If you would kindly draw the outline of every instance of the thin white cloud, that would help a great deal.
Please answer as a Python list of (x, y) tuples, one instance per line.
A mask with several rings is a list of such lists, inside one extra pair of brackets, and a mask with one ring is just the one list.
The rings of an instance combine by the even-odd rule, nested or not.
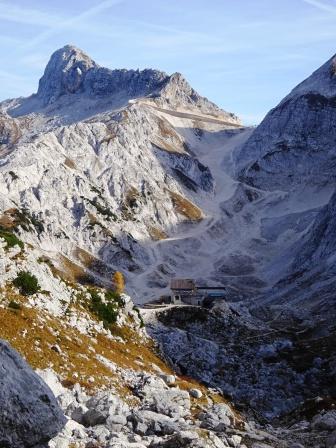
[(7, 98), (15, 96), (20, 96), (32, 90), (33, 87), (31, 82), (25, 77), (20, 75), (17, 75), (2, 69), (0, 69), (0, 94), (2, 98)]
[(18, 6), (13, 3), (8, 2), (4, 1), (0, 1), (0, 19), (22, 24), (33, 25), (37, 25), (42, 27), (49, 26), (53, 26), (64, 21), (64, 18), (49, 14), (42, 11), (31, 8), (26, 8), (22, 6), (23, 5)]
[(39, 34), (22, 47), (25, 49), (32, 48), (41, 43), (45, 41), (51, 37), (82, 22), (104, 11), (109, 9), (114, 6), (123, 2), (125, 0), (104, 0), (104, 1), (93, 7), (81, 13), (76, 16), (61, 21), (57, 21), (51, 25), (49, 25), (48, 29), (43, 32)]
[(319, 0), (303, 0), (303, 2), (315, 7), (320, 10), (331, 13), (336, 14), (336, 6), (329, 3), (326, 3)]
[(5, 45), (9, 45), (11, 46), (16, 45), (20, 45), (22, 42), (22, 40), (18, 38), (1, 34), (0, 36), (0, 40), (2, 47)]
[(1, 69), (0, 70), (0, 79), (12, 79), (16, 81), (20, 81), (24, 80), (24, 77), (19, 75), (16, 75), (5, 70)]

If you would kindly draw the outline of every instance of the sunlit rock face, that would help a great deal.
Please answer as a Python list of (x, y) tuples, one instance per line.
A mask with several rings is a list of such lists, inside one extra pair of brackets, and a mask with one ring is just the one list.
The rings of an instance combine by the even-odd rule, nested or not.
[[(216, 195), (216, 180), (204, 152), (218, 165), (222, 162), (223, 155), (216, 161), (210, 150), (215, 146), (218, 153), (227, 130), (239, 128), (239, 119), (233, 114), (224, 111), (195, 91), (180, 73), (169, 75), (157, 70), (111, 70), (100, 66), (78, 48), (69, 45), (53, 53), (40, 81), (37, 93), (29, 97), (5, 101), (0, 104), (0, 132), (1, 166), (0, 189), (2, 196), (0, 214), (6, 216), (27, 210), (37, 226), (19, 226), (25, 240), (38, 245), (56, 258), (62, 255), (81, 265), (97, 281), (109, 281), (112, 271), (119, 269), (127, 273), (130, 292), (137, 291), (140, 300), (145, 289), (166, 288), (173, 272), (179, 269), (175, 264), (185, 250), (182, 246), (178, 253), (170, 255), (157, 241), (168, 239), (184, 226), (196, 226), (206, 218), (208, 206)], [(133, 276), (136, 283), (145, 272), (140, 284), (133, 285)], [(200, 245), (197, 240), (192, 247)]]
[(237, 157), (237, 171), (239, 179), (259, 188), (277, 190), (289, 190), (294, 187), (307, 184), (321, 186), (334, 183), (336, 170), (336, 155), (335, 150), (336, 132), (334, 124), (336, 117), (336, 90), (335, 57), (333, 57), (303, 82), (293, 89), (291, 93), (282, 100), (278, 106), (271, 110), (246, 143)]

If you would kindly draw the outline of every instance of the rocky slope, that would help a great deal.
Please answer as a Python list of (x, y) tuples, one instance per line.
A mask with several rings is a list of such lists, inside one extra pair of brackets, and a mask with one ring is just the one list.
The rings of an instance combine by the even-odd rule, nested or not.
[(335, 333), (317, 335), (314, 329), (307, 329), (302, 322), (293, 322), (287, 318), (286, 325), (282, 319), (271, 321), (258, 320), (248, 312), (247, 308), (236, 304), (230, 304), (225, 307), (217, 306), (209, 310), (192, 307), (173, 307), (163, 310), (146, 310), (145, 318), (150, 334), (159, 341), (166, 356), (172, 360), (176, 370), (184, 374), (193, 376), (205, 384), (215, 386), (233, 401), (238, 409), (246, 416), (249, 422), (256, 421), (267, 427), (268, 433), (262, 440), (272, 446), (285, 446), (324, 447), (327, 439), (334, 427), (321, 431), (322, 427), (316, 423), (323, 414), (333, 413), (335, 406), (334, 390), (335, 364), (336, 359), (333, 344)]
[[(324, 441), (332, 437), (335, 421), (332, 403), (320, 399), (308, 418), (304, 412), (292, 417), (287, 430), (264, 424), (268, 419), (291, 409), (298, 411), (295, 405), (307, 395), (323, 392), (322, 379), (327, 380), (325, 359), (306, 360), (308, 367), (300, 373), (291, 358), (291, 352), (300, 353), (302, 346), (291, 345), (291, 335), (282, 330), (274, 337), (265, 323), (258, 322), (239, 306), (207, 312), (198, 308), (171, 308), (162, 313), (150, 310), (139, 313), (128, 296), (123, 295), (118, 299), (107, 289), (69, 282), (41, 252), (9, 234), (3, 234), (0, 252), (2, 263), (1, 268), (0, 337), (9, 341), (28, 361), (52, 390), (67, 419), (62, 430), (48, 443), (51, 448), (74, 447), (199, 447), (282, 448), (300, 443), (307, 447), (323, 446)], [(27, 435), (3, 428), (3, 438), (11, 437), (11, 447), (28, 446), (25, 437), (47, 437), (39, 425), (49, 415), (43, 411), (43, 416), (34, 427)], [(28, 272), (36, 277), (39, 287), (36, 291), (26, 290), (25, 283), (16, 281), (21, 272)], [(19, 399), (26, 404), (30, 392), (23, 388)], [(150, 338), (142, 325), (142, 313), (154, 339)], [(8, 399), (3, 402), (9, 416), (14, 414)], [(20, 373), (25, 381), (31, 381), (26, 367)], [(112, 321), (106, 312), (112, 306)], [(23, 365), (15, 354), (17, 361), (15, 369)], [(48, 438), (53, 435), (48, 425)], [(279, 389), (273, 389), (275, 380)], [(1, 362), (6, 359), (2, 351)], [(5, 398), (4, 389), (0, 395)]]
[(269, 113), (258, 127), (237, 156), (237, 168), (239, 172), (239, 178), (250, 184), (263, 189), (272, 190), (278, 189), (287, 191), (295, 186), (305, 185), (320, 186), (333, 185), (335, 180), (335, 153), (334, 149), (335, 133), (333, 125), (336, 112), (335, 106), (336, 88), (335, 61), (335, 55), (308, 78), (300, 84), (273, 109)]
[[(234, 115), (223, 111), (194, 91), (179, 74), (169, 75), (153, 70), (137, 71), (104, 69), (79, 50), (68, 45), (53, 54), (40, 82), (37, 94), (25, 99), (9, 100), (1, 103), (1, 166), (0, 189), (2, 196), (0, 220), (28, 242), (39, 246), (61, 271), (68, 272), (71, 265), (72, 279), (108, 284), (112, 271), (122, 270), (127, 277), (128, 291), (139, 304), (168, 292), (167, 286), (172, 276), (194, 278), (197, 282), (226, 285), (231, 299), (235, 300), (258, 295), (285, 276), (296, 252), (292, 248), (306, 232), (322, 206), (328, 202), (334, 188), (329, 175), (315, 176), (308, 162), (315, 154), (311, 148), (322, 148), (312, 163), (323, 174), (322, 159), (331, 170), (332, 145), (328, 147), (322, 138), (333, 142), (332, 125), (319, 133), (318, 123), (332, 120), (332, 108), (321, 103), (317, 109), (309, 106), (304, 96), (319, 89), (321, 95), (331, 96), (333, 87), (332, 62), (327, 63), (292, 93), (264, 121), (256, 130), (242, 128)], [(266, 171), (256, 171), (253, 179), (247, 173), (269, 147), (274, 146), (278, 133), (294, 144), (292, 151), (283, 151), (284, 163), (270, 157)], [(305, 159), (306, 174), (298, 170), (295, 182), (288, 182), (288, 172), (297, 168), (296, 147), (299, 141), (311, 155)], [(303, 119), (289, 108), (301, 100), (306, 106)], [(312, 132), (308, 116), (315, 123), (316, 131)]]
[[(37, 93), (29, 97), (5, 101), (0, 104), (0, 236), (1, 338), (8, 340), (51, 387), (68, 419), (64, 429), (49, 445), (55, 448), (71, 446), (162, 447), (332, 447), (335, 439), (334, 382), (335, 371), (334, 230), (335, 204), (333, 170), (334, 59), (293, 90), (256, 130), (243, 128), (235, 115), (225, 112), (193, 90), (180, 74), (169, 75), (155, 70), (111, 70), (101, 67), (76, 47), (66, 46), (53, 54), (40, 81)], [(167, 292), (167, 285), (172, 277), (194, 278), (198, 283), (227, 286), (227, 301), (208, 311), (188, 307), (143, 312), (153, 340), (145, 331), (140, 313), (128, 295), (117, 295), (111, 291), (111, 274), (120, 269), (126, 276), (127, 290), (138, 304)]]
[[(2, 262), (0, 308), (0, 337), (9, 341), (36, 370), (40, 379), (6, 343), (1, 342), (0, 360), (3, 378), (0, 374), (1, 418), (1, 446), (14, 448), (45, 446), (48, 441), (51, 448), (75, 447), (117, 447), (132, 448), (181, 446), (188, 447), (214, 447), (243, 446), (243, 437), (249, 439), (260, 430), (248, 427), (245, 419), (222, 394), (189, 377), (176, 374), (155, 343), (147, 334), (143, 326), (141, 316), (127, 295), (117, 297), (108, 290), (97, 287), (79, 285), (62, 278), (61, 273), (41, 255), (40, 250), (4, 236), (1, 240), (0, 254)], [(23, 271), (36, 277), (38, 286), (35, 290), (27, 289), (27, 283), (16, 281)], [(43, 381), (48, 384), (54, 395), (50, 391)]]
[(333, 231), (334, 213), (335, 139), (333, 122), (335, 118), (335, 106), (334, 101), (336, 96), (335, 57), (332, 58), (300, 84), (271, 111), (240, 149), (235, 152), (235, 166), (236, 174), (241, 181), (258, 189), (259, 194), (282, 193), (285, 200), (271, 207), (268, 217), (262, 220), (261, 226), (262, 236), (268, 240), (276, 240), (295, 232), (297, 236), (279, 250), (275, 257), (264, 268), (265, 275), (269, 280), (270, 289), (266, 290), (253, 306), (261, 314), (265, 312), (266, 304), (271, 315), (278, 315), (281, 307), (287, 307), (292, 313), (307, 319), (313, 315), (316, 322), (333, 321), (336, 311), (333, 291), (335, 276), (333, 266), (334, 252), (334, 236)]
[[(216, 188), (214, 176), (196, 152), (197, 147), (211, 146), (225, 139), (224, 130), (239, 127), (239, 120), (232, 114), (225, 112), (195, 92), (180, 74), (169, 75), (153, 70), (135, 71), (106, 69), (99, 66), (80, 50), (67, 46), (53, 54), (40, 81), (38, 92), (29, 98), (5, 101), (0, 105), (2, 129), (1, 152), (1, 210), (5, 221), (12, 216), (23, 239), (39, 246), (62, 268), (64, 257), (79, 266), (85, 275), (104, 282), (115, 269), (122, 269), (128, 277), (129, 291), (138, 294), (137, 301), (143, 301), (146, 294), (153, 298), (167, 283), (181, 254), (168, 255), (159, 242), (167, 240), (185, 225), (191, 226), (205, 220), (208, 211), (206, 206), (214, 196)], [(34, 224), (27, 227), (17, 218), (28, 209)]]

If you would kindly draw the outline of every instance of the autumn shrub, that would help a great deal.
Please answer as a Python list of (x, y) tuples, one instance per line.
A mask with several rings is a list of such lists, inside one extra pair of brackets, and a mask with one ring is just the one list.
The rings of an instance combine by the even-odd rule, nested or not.
[(112, 281), (112, 282), (114, 290), (117, 294), (121, 294), (124, 292), (125, 286), (125, 282), (124, 277), (122, 273), (118, 271), (117, 271), (113, 274)]

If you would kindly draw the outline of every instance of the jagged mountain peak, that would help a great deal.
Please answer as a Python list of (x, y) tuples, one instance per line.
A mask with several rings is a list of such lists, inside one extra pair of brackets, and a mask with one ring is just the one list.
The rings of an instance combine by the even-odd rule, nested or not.
[(131, 103), (145, 100), (145, 104), (160, 108), (177, 110), (195, 114), (208, 115), (226, 122), (239, 125), (240, 121), (234, 114), (226, 112), (194, 90), (180, 72), (169, 75), (163, 71), (150, 68), (140, 69), (112, 69), (100, 66), (84, 52), (80, 49), (72, 45), (66, 45), (53, 53), (39, 82), (37, 94), (29, 97), (9, 100), (0, 104), (0, 110), (12, 117), (24, 116), (34, 113), (56, 117), (54, 121), (56, 125), (75, 122), (96, 115), (103, 111), (115, 111), (127, 106)]
[(295, 87), (278, 105), (269, 112), (244, 145), (236, 158), (240, 180), (263, 189), (279, 189), (286, 190), (295, 188), (299, 185), (323, 186), (328, 185), (333, 186), (335, 181), (334, 158), (334, 150), (335, 132), (333, 124), (335, 120), (336, 108), (336, 57), (333, 56), (306, 79)]
[(70, 45), (67, 45), (53, 53), (46, 67), (43, 75), (39, 82), (39, 86), (37, 96), (41, 98), (45, 104), (53, 103), (60, 95), (67, 93), (74, 93), (81, 89), (86, 73), (91, 69), (98, 66), (92, 59), (81, 50), (74, 46)]
[(170, 82), (181, 83), (187, 82), (185, 78), (182, 73), (178, 72), (174, 72), (169, 78), (169, 80)]
[(101, 67), (82, 50), (72, 45), (67, 45), (57, 50), (52, 54), (42, 77), (39, 82), (39, 86), (37, 94), (37, 98), (42, 101), (43, 106), (50, 105), (56, 101), (62, 96), (67, 94), (84, 93), (89, 96), (123, 95), (130, 98), (140, 96), (145, 96), (155, 92), (165, 82), (169, 79), (168, 75), (162, 71), (151, 69), (138, 70), (116, 69), (112, 70), (108, 68)]
[(324, 96), (329, 97), (336, 95), (336, 55), (333, 55), (331, 58), (316, 70), (307, 78), (295, 87), (290, 93), (283, 101), (293, 96), (298, 96), (310, 93), (317, 93)]
[(194, 92), (196, 93), (192, 88), (189, 83), (186, 79), (181, 73), (177, 72), (175, 72), (167, 78), (164, 90), (166, 91), (170, 89), (176, 89), (183, 90), (188, 93)]
[(67, 45), (55, 51), (52, 55), (39, 82), (39, 86), (37, 94), (37, 98), (42, 101), (43, 106), (47, 106), (55, 102), (62, 96), (67, 94), (82, 93), (92, 97), (111, 95), (122, 96), (129, 99), (156, 94), (167, 85), (179, 85), (182, 89), (186, 87), (188, 91), (191, 89), (184, 77), (179, 73), (175, 73), (171, 76), (162, 71), (148, 68), (142, 70), (124, 69), (111, 69), (100, 66), (84, 52), (75, 46), (71, 45)]
[(74, 45), (68, 44), (63, 47), (55, 51), (50, 57), (49, 64), (53, 61), (57, 61), (61, 66), (64, 60), (63, 66), (70, 62), (73, 64), (80, 61), (87, 61), (94, 65), (94, 61), (82, 50)]

